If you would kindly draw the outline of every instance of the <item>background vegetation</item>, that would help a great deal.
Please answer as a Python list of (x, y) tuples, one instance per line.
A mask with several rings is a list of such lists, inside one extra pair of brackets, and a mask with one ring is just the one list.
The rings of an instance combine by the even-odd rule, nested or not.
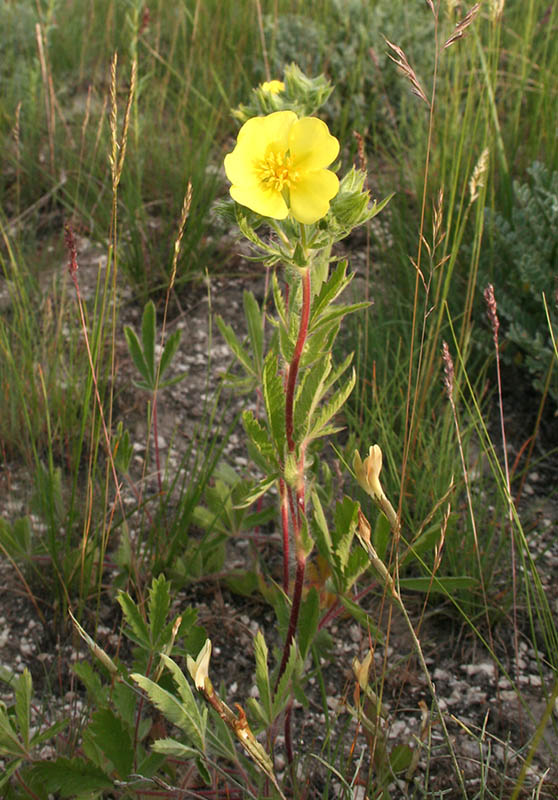
[[(202, 576), (224, 573), (228, 539), (270, 523), (275, 511), (260, 507), (241, 513), (232, 500), (245, 489), (219, 458), (232, 429), (221, 394), (206, 398), (193, 436), (172, 469), (161, 462), (155, 437), (159, 392), (170, 393), (155, 365), (155, 343), (202, 282), (238, 272), (230, 226), (216, 211), (216, 201), (228, 193), (221, 164), (238, 128), (230, 109), (247, 100), (253, 87), (294, 61), (310, 76), (323, 72), (336, 86), (323, 114), (342, 145), (341, 162), (366, 165), (372, 197), (396, 193), (387, 210), (348, 243), (349, 259), (372, 309), (347, 324), (340, 348), (355, 351), (357, 386), (345, 414), (346, 429), (316, 468), (324, 507), (331, 511), (337, 490), (328, 463), (349, 463), (354, 446), (382, 443), (386, 494), (398, 498), (404, 533), (401, 558), (402, 587), (428, 593), (430, 609), (468, 627), (493, 660), (508, 673), (521, 636), (539, 653), (545, 709), (552, 709), (558, 654), (556, 623), (515, 504), (532, 467), (548, 477), (544, 496), (555, 502), (556, 398), (558, 143), (558, 8), (545, 0), (485, 0), (474, 10), (459, 2), (385, 0), (193, 0), (180, 3), (101, 0), (12, 2), (0, 5), (0, 265), (0, 488), (9, 496), (11, 474), (24, 465), (28, 499), (22, 513), (0, 512), (0, 552), (44, 627), (68, 637), (68, 608), (94, 634), (101, 602), (119, 600), (131, 657), (121, 670), (150, 670), (156, 652), (196, 655), (203, 638), (192, 610), (174, 631), (168, 593), (185, 589)], [(30, 731), (31, 678), (1, 672), (16, 699), (0, 715), (0, 753), (8, 772), (0, 782), (7, 797), (100, 796), (122, 781), (121, 796), (138, 796), (128, 777), (135, 773), (172, 779), (163, 756), (150, 754), (146, 711), (129, 687), (112, 692), (110, 678), (83, 664), (76, 670), (91, 703), (79, 721), (61, 718)], [(127, 428), (116, 368), (132, 308), (146, 309), (135, 355), (147, 432), (140, 466)], [(73, 237), (102, 253), (96, 278), (84, 286), (78, 269), (70, 279), (65, 268)], [(517, 771), (490, 795), (457, 788), (455, 796), (518, 797), (525, 776)], [(73, 778), (63, 785), (38, 754), (44, 741), (55, 741), (59, 765)], [(118, 764), (111, 762), (101, 743), (108, 729), (131, 744)], [(487, 320), (483, 291), (493, 282), (501, 327)], [(513, 412), (515, 460), (508, 464), (504, 410)], [(125, 507), (119, 486), (129, 485), (135, 505)], [(322, 753), (346, 775), (341, 753)], [(525, 765), (539, 745), (535, 736), (525, 744)], [(389, 560), (389, 543), (379, 528), (376, 542)], [(167, 337), (170, 363), (180, 342)], [(513, 643), (504, 654), (494, 643), (502, 637)], [(440, 358), (446, 340), (454, 366)]]

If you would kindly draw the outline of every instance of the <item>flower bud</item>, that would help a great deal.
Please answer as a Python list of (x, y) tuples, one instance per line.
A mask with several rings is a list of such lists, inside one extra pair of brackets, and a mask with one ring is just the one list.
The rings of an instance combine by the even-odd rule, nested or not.
[(362, 461), (359, 452), (355, 451), (353, 462), (353, 467), (359, 485), (370, 495), (379, 502), (384, 496), (383, 490), (379, 481), (379, 477), (382, 467), (382, 452), (378, 444), (369, 447), (369, 456)]
[(206, 679), (209, 680), (209, 663), (211, 655), (211, 642), (208, 638), (195, 660), (191, 656), (187, 656), (187, 667), (191, 677), (197, 689), (201, 691), (205, 690)]

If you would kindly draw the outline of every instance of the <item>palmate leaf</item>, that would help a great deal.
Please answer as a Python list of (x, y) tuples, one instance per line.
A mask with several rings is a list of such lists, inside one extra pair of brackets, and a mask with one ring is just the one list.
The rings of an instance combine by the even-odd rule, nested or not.
[(113, 781), (99, 768), (90, 763), (78, 758), (71, 758), (58, 757), (55, 761), (43, 761), (33, 766), (32, 771), (33, 778), (40, 783), (46, 792), (51, 793), (58, 797), (73, 797), (87, 793), (97, 792), (113, 788)]
[(96, 746), (113, 765), (121, 779), (125, 779), (131, 772), (134, 758), (134, 750), (130, 733), (128, 729), (112, 710), (107, 708), (98, 710), (93, 713), (91, 721), (87, 727), (85, 735), (91, 737)]
[(205, 720), (206, 714), (199, 712), (190, 689), (190, 700), (186, 703), (181, 702), (177, 697), (159, 686), (148, 678), (138, 673), (133, 673), (130, 677), (146, 692), (150, 700), (163, 714), (167, 719), (183, 731), (198, 750), (204, 752)]

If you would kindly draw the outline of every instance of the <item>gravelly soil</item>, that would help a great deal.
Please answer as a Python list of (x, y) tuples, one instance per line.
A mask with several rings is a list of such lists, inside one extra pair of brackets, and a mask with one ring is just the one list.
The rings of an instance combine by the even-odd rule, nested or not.
[[(496, 797), (509, 797), (510, 789), (500, 775), (517, 775), (529, 738), (545, 707), (544, 689), (551, 690), (552, 672), (540, 664), (528, 640), (519, 637), (519, 658), (516, 662), (509, 620), (495, 627), (495, 646), (504, 667), (517, 679), (526, 706), (522, 709), (511, 686), (468, 630), (460, 626), (448, 607), (423, 607), (419, 596), (407, 597), (410, 614), (420, 627), (420, 638), (470, 797), (484, 785), (493, 787)], [(242, 334), (242, 292), (248, 285), (261, 299), (265, 281), (248, 265), (245, 275), (212, 280), (210, 294), (202, 286), (193, 291), (170, 325), (183, 331), (182, 346), (173, 368), (187, 374), (187, 379), (162, 395), (159, 408), (161, 450), (170, 470), (177, 465), (203, 420), (205, 401), (211, 402), (222, 375), (230, 366), (231, 358), (216, 328), (208, 329), (209, 314), (219, 313)], [(38, 699), (46, 703), (48, 714), (79, 713), (82, 702), (81, 689), (69, 670), (74, 660), (89, 657), (78, 640), (49, 625), (51, 610), (45, 598), (35, 600), (46, 621), (43, 625), (14, 567), (0, 555), (0, 666), (19, 673), (26, 665), (31, 670)], [(278, 643), (272, 610), (257, 596), (247, 598), (232, 594), (221, 580), (213, 578), (193, 584), (175, 597), (176, 610), (194, 604), (214, 646), (211, 668), (215, 686), (224, 681), (229, 705), (255, 694), (252, 642), (256, 630), (263, 629), (270, 647)], [(388, 626), (386, 606), (380, 593), (371, 593), (363, 604), (380, 629), (389, 634), (384, 645), (376, 645), (372, 672), (386, 674), (383, 699), (387, 712), (386, 731), (391, 742), (416, 744), (424, 711), (432, 705), (426, 682), (412, 654), (412, 644), (403, 622), (395, 610)], [(349, 617), (340, 617), (330, 626), (333, 648), (323, 670), (328, 709), (337, 736), (348, 726), (347, 747), (355, 736), (355, 758), (363, 754), (364, 771), (370, 755), (367, 739), (349, 719), (348, 706), (353, 704), (354, 679), (351, 666), (355, 657), (362, 659), (371, 645), (367, 633)], [(522, 513), (550, 604), (558, 619), (558, 505), (547, 493), (548, 474), (531, 473), (525, 488)], [(429, 788), (445, 798), (460, 797), (439, 723), (430, 727), (431, 764), (422, 756), (414, 781), (394, 787), (393, 797), (422, 797), (425, 769), (430, 769)], [(118, 346), (118, 415), (125, 419), (136, 447), (135, 458), (141, 464), (146, 440), (144, 398), (131, 388), (132, 368), (123, 341)], [(311, 678), (308, 691), (309, 707), (295, 709), (296, 751), (319, 752), (326, 723), (316, 678)], [(11, 520), (27, 512), (30, 494), (29, 477), (22, 465), (5, 463), (0, 466), (0, 517)], [(558, 737), (549, 725), (546, 747), (541, 746), (529, 772), (526, 798), (540, 786), (540, 797), (558, 798), (558, 774), (554, 756), (558, 751)], [(118, 618), (108, 598), (103, 601), (99, 642), (110, 653), (118, 644)], [(80, 247), (80, 280), (86, 297), (102, 258), (85, 240)], [(226, 461), (241, 471), (249, 465), (240, 429), (231, 435), (225, 450)], [(228, 562), (243, 567), (249, 556), (246, 540), (232, 543)], [(139, 328), (140, 311), (123, 296), (122, 321)], [(246, 407), (246, 398), (228, 397), (223, 421), (229, 424), (239, 409)], [(310, 796), (318, 796), (323, 770), (316, 765)], [(278, 533), (270, 531), (268, 554), (278, 556)], [(480, 760), (490, 764), (487, 776), (481, 777)], [(279, 746), (276, 767), (280, 771), (285, 762)], [(5, 689), (0, 697), (11, 703), (11, 693)], [(53, 755), (53, 749), (46, 747), (42, 757)]]

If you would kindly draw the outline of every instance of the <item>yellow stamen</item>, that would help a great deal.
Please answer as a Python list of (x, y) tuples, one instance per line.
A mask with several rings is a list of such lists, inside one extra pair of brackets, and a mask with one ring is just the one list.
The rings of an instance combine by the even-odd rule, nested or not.
[(298, 172), (292, 168), (292, 162), (291, 157), (283, 153), (270, 150), (264, 159), (257, 164), (256, 169), (260, 181), (265, 184), (265, 188), (278, 192), (282, 192), (284, 188), (289, 189), (298, 179)]

